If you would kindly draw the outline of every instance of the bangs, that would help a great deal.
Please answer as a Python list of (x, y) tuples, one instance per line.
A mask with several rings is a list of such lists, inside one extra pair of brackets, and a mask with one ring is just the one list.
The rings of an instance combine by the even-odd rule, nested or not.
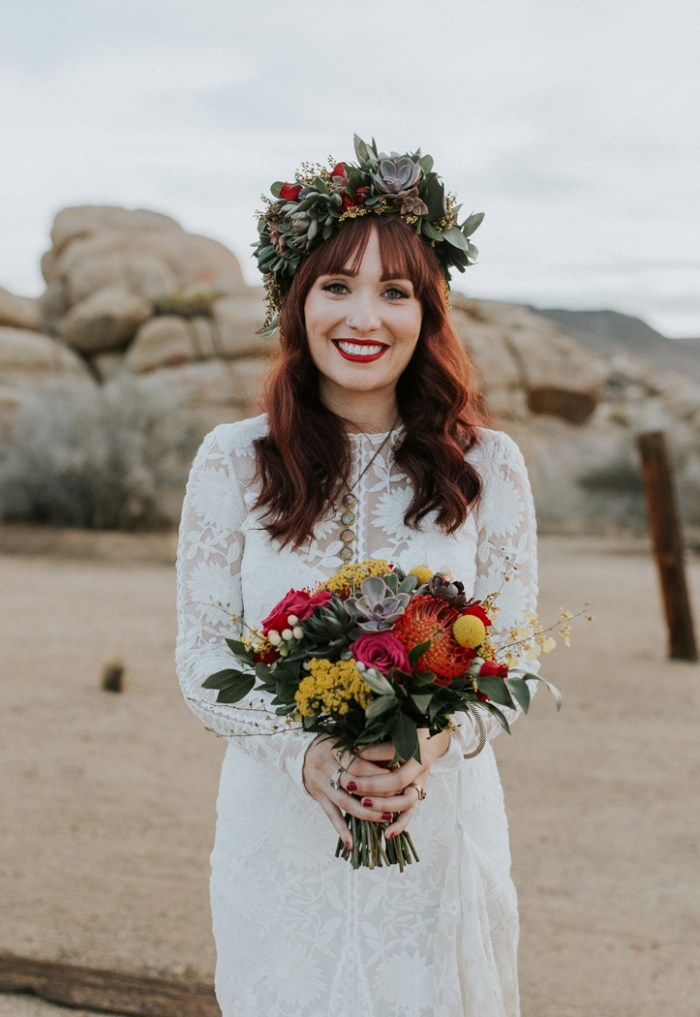
[(377, 231), (382, 269), (382, 280), (399, 279), (409, 279), (413, 285), (416, 297), (422, 300), (429, 286), (434, 285), (437, 277), (442, 275), (437, 259), (431, 247), (397, 216), (379, 216), (367, 215), (344, 223), (341, 229), (309, 256), (307, 264), (310, 276), (333, 275), (349, 271), (354, 275), (358, 273), (372, 230)]

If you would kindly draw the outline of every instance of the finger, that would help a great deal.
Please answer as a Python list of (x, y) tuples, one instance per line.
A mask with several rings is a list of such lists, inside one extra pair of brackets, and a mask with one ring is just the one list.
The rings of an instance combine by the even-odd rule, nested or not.
[(377, 798), (376, 801), (368, 798), (360, 799), (354, 796), (337, 792), (333, 797), (333, 802), (341, 809), (357, 818), (373, 822), (387, 822), (392, 819), (393, 813), (392, 807), (386, 804), (384, 799)]
[(323, 796), (324, 797), (315, 799), (329, 819), (332, 825), (347, 848), (351, 851), (353, 844), (351, 832), (344, 818), (341, 810), (327, 797)]
[(408, 784), (404, 778), (397, 776), (399, 772), (393, 773), (383, 770), (378, 770), (365, 777), (353, 772), (346, 772), (341, 775), (340, 782), (343, 789), (357, 796), (374, 795), (383, 797), (394, 796)]
[(385, 837), (390, 840), (399, 833), (403, 832), (408, 826), (415, 811), (415, 805), (407, 810), (400, 813), (394, 822), (385, 829)]
[(395, 748), (391, 742), (383, 742), (378, 744), (369, 746), (360, 746), (357, 751), (357, 755), (364, 759), (375, 762), (390, 761), (396, 756)]

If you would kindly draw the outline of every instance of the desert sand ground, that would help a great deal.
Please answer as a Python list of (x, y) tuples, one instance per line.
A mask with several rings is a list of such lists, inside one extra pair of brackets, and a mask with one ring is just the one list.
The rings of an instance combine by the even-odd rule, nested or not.
[[(132, 971), (211, 978), (214, 959), (207, 899), (208, 856), (212, 842), (217, 775), (225, 744), (202, 729), (180, 698), (173, 671), (174, 589), (171, 539), (7, 531), (0, 535), (0, 632), (2, 663), (0, 946), (18, 953)], [(643, 547), (590, 539), (546, 538), (541, 541), (541, 619), (555, 619), (561, 605), (574, 609), (587, 599), (595, 602), (595, 622), (576, 624), (571, 650), (560, 647), (547, 659), (546, 672), (561, 688), (566, 701), (561, 715), (542, 691), (529, 717), (496, 741), (510, 817), (514, 874), (520, 893), (522, 932), (520, 959), (523, 1017), (696, 1017), (700, 1012), (700, 666), (666, 660), (664, 625), (653, 562)], [(70, 1012), (28, 997), (0, 995), (0, 1017), (59, 1017)], [(126, 691), (118, 696), (99, 689), (102, 664), (115, 654), (126, 664)], [(687, 563), (696, 611), (700, 613), (700, 559)]]

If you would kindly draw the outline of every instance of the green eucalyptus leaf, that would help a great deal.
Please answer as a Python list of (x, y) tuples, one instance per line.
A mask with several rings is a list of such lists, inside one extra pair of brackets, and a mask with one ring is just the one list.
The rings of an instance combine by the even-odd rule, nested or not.
[(443, 234), (439, 231), (428, 221), (423, 221), (423, 232), (425, 236), (432, 240), (439, 241), (442, 239)]
[(418, 161), (426, 175), (432, 171), (434, 163), (433, 157), (427, 154), (418, 159)]
[(277, 199), (280, 199), (281, 191), (284, 185), (284, 183), (280, 181), (275, 181), (271, 186), (270, 190), (273, 196)]
[(395, 707), (397, 702), (393, 695), (380, 695), (370, 703), (365, 712), (366, 721), (371, 721)]
[(454, 226), (442, 232), (442, 238), (448, 242), (454, 247), (467, 253), (470, 245), (461, 230), (458, 227)]
[(366, 671), (362, 673), (362, 678), (369, 687), (378, 695), (395, 697), (394, 687), (385, 676), (380, 673), (375, 671), (371, 672)]
[(479, 212), (470, 215), (461, 227), (463, 233), (465, 237), (469, 237), (477, 230), (484, 218), (485, 213)]
[(370, 157), (366, 143), (356, 134), (354, 136), (354, 145), (355, 153), (359, 162), (362, 164), (368, 162)]

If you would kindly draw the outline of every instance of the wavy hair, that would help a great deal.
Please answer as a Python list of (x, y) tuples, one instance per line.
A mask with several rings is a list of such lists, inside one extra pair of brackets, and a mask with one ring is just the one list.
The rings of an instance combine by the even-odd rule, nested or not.
[(377, 231), (385, 279), (410, 278), (423, 311), (422, 324), (414, 355), (397, 382), (396, 397), (404, 428), (403, 437), (394, 450), (394, 462), (411, 479), (414, 494), (405, 514), (405, 525), (415, 528), (427, 514), (434, 511), (437, 525), (447, 533), (453, 533), (464, 523), (470, 507), (481, 493), (481, 478), (464, 457), (478, 439), (477, 427), (485, 421), (475, 387), (473, 368), (448, 319), (446, 283), (433, 248), (397, 216), (374, 217), (369, 215), (349, 221), (302, 262), (285, 295), (280, 321), (283, 340), (274, 357), (262, 400), (269, 419), (269, 434), (255, 442), (258, 478), (261, 486), (257, 507), (264, 511), (264, 524), (271, 537), (298, 548), (312, 535), (316, 523), (333, 507), (337, 511), (339, 499), (350, 478), (351, 452), (345, 421), (323, 404), (319, 395), (318, 372), (310, 355), (305, 329), (304, 308), (308, 293), (318, 275), (335, 275), (342, 267), (357, 272), (373, 229)]

